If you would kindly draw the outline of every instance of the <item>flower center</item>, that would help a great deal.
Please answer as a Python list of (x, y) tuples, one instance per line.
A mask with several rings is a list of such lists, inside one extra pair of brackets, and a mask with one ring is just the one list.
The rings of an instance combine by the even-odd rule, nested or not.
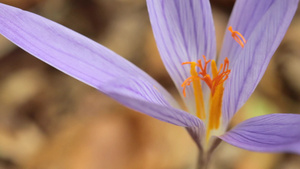
[[(229, 68), (229, 61), (227, 57), (224, 59), (224, 63), (220, 65), (218, 70), (215, 60), (207, 60), (203, 54), (203, 63), (201, 59), (196, 62), (185, 62), (181, 64), (183, 65), (190, 64), (190, 72), (191, 76), (184, 81), (181, 86), (183, 87), (183, 94), (186, 98), (186, 87), (192, 84), (194, 93), (196, 108), (196, 114), (201, 120), (205, 121), (207, 127), (206, 138), (207, 142), (210, 137), (211, 130), (218, 130), (220, 126), (221, 121), (222, 109), (222, 101), (224, 89), (223, 84), (227, 80), (229, 75), (231, 71)], [(205, 82), (205, 84), (209, 87), (210, 91), (209, 108), (208, 114), (206, 114), (205, 109), (202, 88), (201, 84), (201, 80)], [(237, 31), (234, 31), (231, 26), (228, 29), (232, 34), (233, 39), (243, 48), (246, 42), (246, 41), (242, 34)], [(209, 63), (211, 67), (212, 77), (208, 74), (207, 70)]]
[[(185, 80), (182, 84), (184, 97), (186, 97), (186, 93), (185, 91), (187, 86), (193, 84), (194, 93), (196, 106), (196, 114), (201, 120), (206, 120), (206, 116), (205, 111), (203, 96), (200, 80), (203, 80), (210, 89), (211, 93), (210, 92), (209, 114), (207, 132), (208, 137), (212, 129), (218, 129), (220, 125), (220, 121), (222, 104), (222, 100), (224, 88), (223, 85), (227, 78), (230, 73), (229, 62), (228, 58), (225, 58), (224, 63), (225, 64), (221, 64), (219, 69), (217, 69), (216, 61), (212, 60), (206, 60), (206, 58), (203, 54), (204, 65), (200, 58), (197, 62), (185, 62), (181, 65), (190, 64), (191, 68), (191, 76)], [(208, 64), (211, 64), (212, 77), (208, 74), (207, 70)], [(197, 72), (196, 67), (198, 67), (201, 71)]]

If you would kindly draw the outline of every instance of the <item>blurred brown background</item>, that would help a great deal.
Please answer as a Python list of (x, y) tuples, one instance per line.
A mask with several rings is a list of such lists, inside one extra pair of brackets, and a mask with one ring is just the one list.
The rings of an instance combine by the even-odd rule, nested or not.
[[(0, 169), (193, 169), (196, 163), (197, 149), (194, 143), (183, 128), (168, 124), (128, 109), (92, 88), (54, 69), (18, 48), (1, 36), (0, 41)], [(156, 79), (173, 94), (177, 96), (176, 91), (172, 82), (165, 70), (158, 54), (148, 18), (145, 0), (0, 0), (1, 2), (32, 11), (62, 24), (95, 40), (120, 54), (140, 67)], [(245, 119), (262, 114), (285, 112), (300, 113), (300, 15), (298, 11), (282, 43), (272, 60), (264, 77), (253, 95), (234, 120), (234, 125)], [(216, 151), (210, 169), (300, 169), (300, 156), (293, 154), (269, 154), (250, 152), (223, 143)], [(234, 0), (211, 0), (218, 42), (218, 50), (220, 50), (222, 39)]]

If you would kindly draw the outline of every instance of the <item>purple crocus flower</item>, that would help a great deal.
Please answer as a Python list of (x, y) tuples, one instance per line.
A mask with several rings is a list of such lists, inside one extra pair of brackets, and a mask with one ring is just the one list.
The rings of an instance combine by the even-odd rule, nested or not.
[[(186, 128), (198, 146), (202, 156), (209, 154), (222, 140), (235, 146), (249, 150), (265, 152), (291, 152), (300, 154), (300, 115), (290, 114), (272, 114), (253, 118), (243, 122), (231, 130), (226, 132), (229, 123), (233, 116), (243, 105), (253, 92), (263, 75), (271, 58), (281, 41), (293, 17), (298, 5), (298, 0), (237, 0), (228, 24), (231, 31), (226, 32), (222, 50), (216, 63), (216, 50), (215, 33), (210, 4), (208, 0), (147, 0), (147, 5), (154, 34), (161, 57), (169, 73), (181, 95), (187, 108), (187, 112), (182, 110), (170, 94), (150, 76), (117, 54), (101, 45), (63, 26), (37, 15), (8, 5), (0, 4), (0, 33), (17, 45), (36, 57), (71, 76), (95, 88), (118, 101), (122, 104), (135, 110), (166, 122)], [(244, 36), (247, 42), (243, 41)]]

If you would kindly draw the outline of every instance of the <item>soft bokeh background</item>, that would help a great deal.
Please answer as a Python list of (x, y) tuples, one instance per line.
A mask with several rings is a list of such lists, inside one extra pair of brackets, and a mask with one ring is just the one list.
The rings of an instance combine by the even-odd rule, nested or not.
[[(192, 169), (196, 164), (197, 149), (194, 143), (183, 128), (165, 123), (126, 108), (92, 88), (68, 76), (49, 66), (23, 51), (1, 36), (0, 41), (0, 169)], [(89, 37), (115, 51), (140, 67), (160, 82), (176, 97), (178, 96), (172, 82), (163, 66), (158, 54), (148, 18), (145, 0), (0, 0), (0, 2), (16, 6), (39, 14), (62, 24)], [(271, 61), (266, 73), (256, 90), (247, 103), (233, 120), (233, 126), (248, 118), (263, 114), (285, 112), (300, 113), (300, 12), (298, 11), (282, 43)], [(250, 152), (222, 143), (215, 153), (210, 169), (300, 169), (300, 156), (293, 154), (271, 154)], [(216, 29), (218, 45), (220, 51), (222, 39), (234, 0), (211, 0)]]

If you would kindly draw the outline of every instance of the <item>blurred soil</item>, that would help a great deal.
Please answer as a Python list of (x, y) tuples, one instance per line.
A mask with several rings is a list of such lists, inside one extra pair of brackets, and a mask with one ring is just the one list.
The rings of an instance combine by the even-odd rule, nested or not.
[[(103, 94), (47, 65), (15, 46), (4, 38), (0, 36), (0, 169), (192, 169), (196, 163), (197, 149), (190, 137), (183, 128), (162, 122), (126, 108)], [(0, 0), (0, 2), (19, 7), (39, 14), (62, 24), (101, 43), (140, 67), (156, 79), (177, 98), (178, 94), (161, 61), (158, 53), (151, 29), (144, 0)], [(266, 73), (254, 94), (233, 121), (233, 126), (245, 119), (258, 115), (272, 113), (300, 113), (300, 87), (300, 12), (297, 13), (282, 43), (271, 61)], [(300, 169), (300, 156), (292, 154), (267, 154), (251, 152), (233, 147), (223, 142), (215, 153), (211, 168), (234, 169)], [(234, 0), (211, 0), (213, 8), (219, 51), (221, 46), (222, 39)]]

